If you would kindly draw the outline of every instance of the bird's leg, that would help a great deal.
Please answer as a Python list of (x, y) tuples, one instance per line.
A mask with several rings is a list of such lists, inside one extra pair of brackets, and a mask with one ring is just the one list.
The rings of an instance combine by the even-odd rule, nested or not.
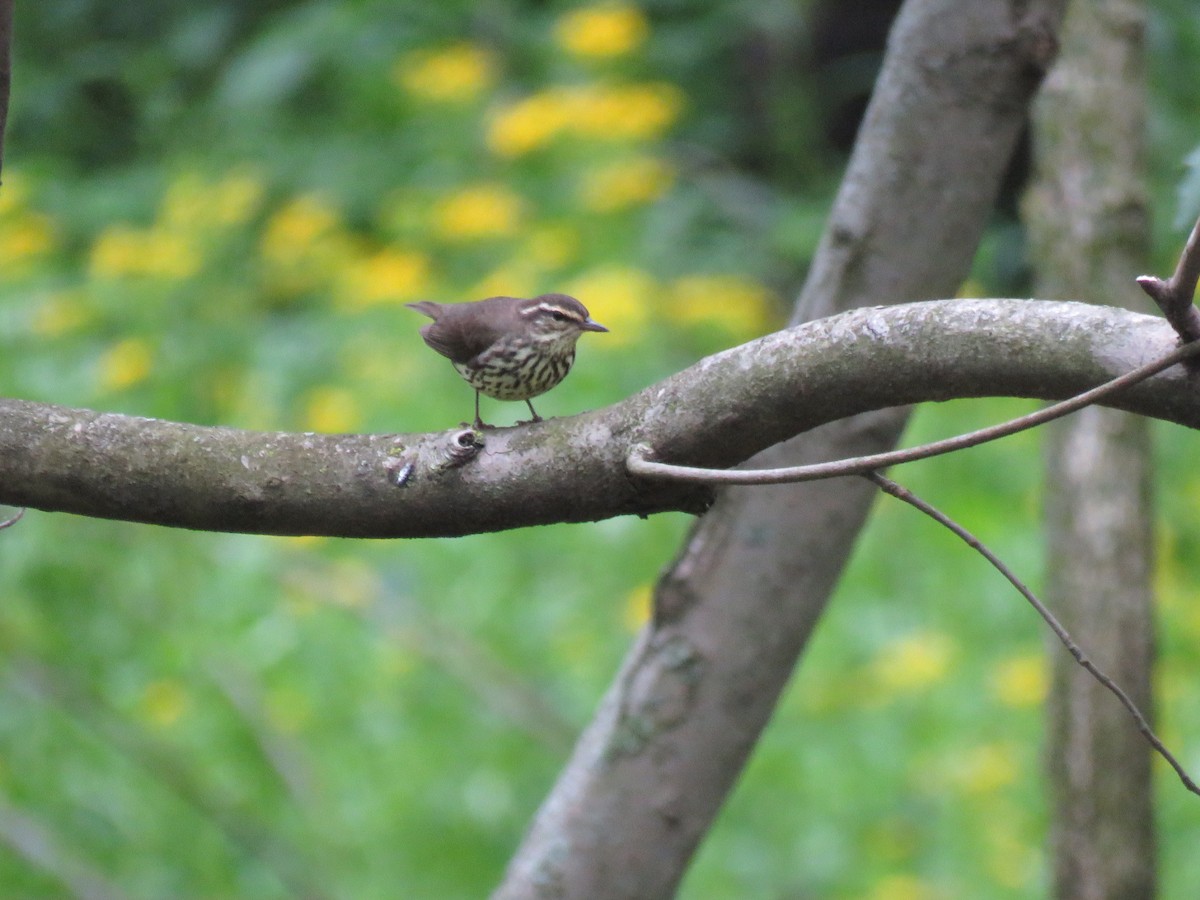
[(477, 430), (491, 429), (489, 428), (493, 427), (483, 422), (480, 415), (480, 392), (476, 389), (475, 396), (475, 417), (473, 427)]
[(532, 416), (530, 423), (534, 423), (543, 421), (541, 417), (535, 411), (530, 400), (526, 399), (525, 402), (526, 402)]

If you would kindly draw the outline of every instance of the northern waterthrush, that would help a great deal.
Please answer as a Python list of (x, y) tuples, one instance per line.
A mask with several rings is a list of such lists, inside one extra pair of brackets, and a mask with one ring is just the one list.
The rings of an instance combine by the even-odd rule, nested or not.
[(426, 344), (450, 360), (460, 375), (475, 389), (475, 428), (485, 428), (479, 409), (480, 393), (502, 400), (525, 400), (535, 421), (542, 421), (529, 401), (554, 387), (566, 376), (574, 362), (577, 338), (585, 331), (605, 332), (609, 329), (592, 320), (584, 305), (569, 295), (553, 293), (532, 298), (494, 297), (472, 302), (449, 304), (422, 301), (406, 305), (435, 320), (419, 329)]

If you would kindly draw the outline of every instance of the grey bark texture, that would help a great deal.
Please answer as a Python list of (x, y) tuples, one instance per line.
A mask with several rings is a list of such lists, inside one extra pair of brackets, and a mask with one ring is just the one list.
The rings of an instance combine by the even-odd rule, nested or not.
[[(673, 896), (690, 859), (748, 758), (836, 581), (874, 497), (869, 484), (851, 481), (722, 491), (658, 586), (654, 620), (643, 633), (530, 829), (495, 896), (499, 898), (659, 898)], [(1055, 53), (1064, 0), (908, 0), (892, 31), (883, 67), (839, 194), (793, 319), (798, 322), (881, 301), (902, 302), (952, 295), (966, 274), (1006, 164), (1025, 120), (1028, 103)], [(907, 415), (894, 409), (840, 422), (761, 454), (754, 465), (784, 465), (880, 451), (894, 445)]]
[[(1060, 400), (1170, 353), (1177, 344), (1171, 327), (1158, 318), (1088, 304), (992, 299), (937, 301), (856, 310), (788, 329), (719, 353), (615, 405), (576, 417), (486, 433), (484, 445), (459, 465), (452, 465), (456, 431), (419, 435), (338, 435), (263, 433), (168, 422), (0, 398), (0, 504), (204, 530), (359, 537), (430, 537), (699, 508), (711, 492), (689, 484), (632, 477), (625, 462), (633, 448), (649, 444), (663, 462), (729, 468), (772, 444), (848, 415), (929, 400), (998, 395)], [(1200, 401), (1183, 369), (1176, 367), (1111, 399), (1111, 405), (1186, 425), (1200, 424)], [(866, 432), (860, 419), (842, 428)]]
[[(1072, 5), (1063, 26), (1061, 54), (1036, 105), (1037, 182), (1027, 208), (1041, 296), (1070, 296), (1083, 288), (1094, 302), (1145, 309), (1147, 302), (1129, 276), (1145, 267), (1149, 254), (1149, 215), (1145, 184), (1146, 120), (1144, 37), (1146, 10), (1143, 0), (1096, 0)], [(1153, 619), (1152, 600), (1153, 539), (1152, 464), (1148, 421), (1120, 411), (1092, 408), (1050, 426), (1046, 451), (1045, 521), (1048, 537), (1046, 600), (1097, 664), (1109, 673), (1148, 716), (1152, 710)], [(1050, 649), (1053, 677), (1047, 710), (1053, 889), (1058, 900), (1136, 900), (1155, 896), (1156, 873), (1150, 749), (1115, 699), (1055, 646)]]

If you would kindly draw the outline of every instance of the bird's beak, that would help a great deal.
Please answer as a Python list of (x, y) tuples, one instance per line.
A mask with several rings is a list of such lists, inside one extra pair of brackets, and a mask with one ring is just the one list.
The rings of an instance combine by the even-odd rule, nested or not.
[(580, 326), (582, 330), (596, 332), (608, 332), (609, 329), (597, 322), (589, 318)]

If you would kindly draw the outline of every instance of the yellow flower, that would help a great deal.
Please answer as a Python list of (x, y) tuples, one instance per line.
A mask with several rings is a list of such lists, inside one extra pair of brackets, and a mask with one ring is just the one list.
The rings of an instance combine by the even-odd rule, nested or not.
[(292, 264), (305, 257), (313, 244), (326, 237), (338, 227), (339, 221), (337, 214), (315, 195), (304, 195), (296, 198), (279, 209), (268, 220), (261, 242), (262, 255), (268, 262), (280, 264)]
[(181, 718), (187, 707), (189, 698), (184, 686), (175, 679), (159, 679), (146, 685), (139, 704), (142, 716), (150, 723), (160, 728), (167, 728), (173, 725)]
[(208, 185), (197, 173), (185, 173), (176, 177), (167, 187), (160, 201), (158, 215), (159, 222), (169, 227), (185, 227), (194, 225), (204, 218), (203, 211), (209, 196)]
[(724, 328), (737, 338), (746, 339), (763, 333), (769, 329), (773, 306), (771, 293), (761, 284), (738, 275), (705, 275), (682, 277), (671, 284), (666, 296), (665, 314), (671, 319), (685, 325), (713, 323)]
[(304, 418), (304, 430), (332, 434), (341, 434), (353, 432), (361, 420), (361, 414), (357, 400), (348, 390), (325, 386), (316, 388), (309, 393), (305, 403)]
[(42, 337), (55, 337), (77, 329), (87, 324), (91, 320), (92, 315), (77, 293), (64, 291), (48, 296), (35, 310), (32, 325), (34, 332)]
[(242, 173), (228, 176), (216, 185), (214, 192), (213, 207), (215, 220), (218, 225), (229, 226), (243, 223), (258, 211), (265, 191), (262, 180), (248, 173)]
[(425, 255), (414, 251), (383, 249), (351, 261), (343, 270), (338, 293), (339, 304), (345, 309), (359, 309), (382, 304), (406, 302), (427, 292), (429, 283), (429, 261)]
[(121, 277), (140, 269), (142, 243), (137, 232), (130, 228), (121, 226), (111, 226), (103, 232), (92, 246), (89, 263), (90, 272), (95, 277)]
[(570, 128), (576, 135), (603, 140), (635, 140), (659, 137), (676, 122), (683, 108), (683, 93), (672, 84), (659, 82), (611, 86), (599, 85), (576, 88), (571, 91), (571, 109)]
[(650, 139), (660, 136), (677, 121), (683, 106), (683, 93), (673, 85), (660, 82), (611, 86), (596, 84), (552, 88), (532, 95), (497, 111), (489, 122), (486, 137), (487, 146), (497, 155), (512, 158), (542, 148), (563, 134), (603, 141), (629, 141)]
[(581, 299), (597, 320), (609, 327), (611, 334), (605, 336), (604, 347), (613, 347), (628, 343), (638, 337), (644, 328), (657, 286), (650, 276), (637, 269), (613, 266), (595, 269), (584, 273), (565, 287), (566, 292)]
[(1047, 690), (1047, 661), (1044, 654), (1036, 653), (1011, 658), (1001, 663), (991, 678), (992, 692), (1004, 705), (1015, 708), (1023, 708), (1039, 705), (1044, 700)]
[(480, 48), (466, 43), (460, 43), (438, 50), (425, 50), (412, 52), (402, 57), (393, 68), (393, 81), (415, 97), (434, 102), (460, 102), (472, 100), (495, 80), (494, 66), (490, 55)]
[(468, 240), (509, 236), (516, 232), (521, 222), (524, 203), (517, 194), (501, 184), (493, 183), (480, 183), (463, 189), (439, 201), (433, 209), (433, 229), (442, 237), (453, 240)]
[(89, 264), (92, 276), (102, 278), (119, 278), (129, 276), (155, 277), (182, 280), (193, 276), (201, 268), (202, 256), (199, 248), (193, 241), (181, 234), (156, 228), (136, 229), (121, 225), (114, 225), (102, 232), (92, 247)]
[(614, 57), (628, 53), (642, 44), (648, 36), (649, 28), (646, 18), (641, 10), (627, 3), (613, 2), (583, 8), (564, 14), (556, 24), (555, 35), (559, 44), (572, 55), (588, 58)]
[(185, 236), (153, 230), (147, 234), (149, 238), (145, 247), (146, 252), (145, 267), (146, 274), (181, 280), (194, 276), (200, 269), (202, 262), (202, 256), (199, 248)]
[(161, 202), (159, 216), (160, 223), (169, 229), (181, 230), (223, 228), (243, 223), (258, 210), (265, 190), (260, 179), (247, 173), (232, 174), (212, 184), (196, 173), (184, 173), (174, 179), (167, 189)]
[(6, 168), (4, 183), (0, 190), (0, 277), (10, 279), (24, 269), (23, 264), (31, 262), (47, 254), (54, 247), (54, 235), (53, 222), (48, 215), (28, 209), (30, 191), (28, 182), (18, 174)]
[(955, 649), (950, 637), (937, 632), (923, 632), (902, 637), (884, 646), (872, 666), (875, 681), (884, 692), (899, 694), (922, 691), (942, 680), (949, 670)]
[(485, 138), (488, 148), (501, 157), (516, 157), (543, 147), (559, 135), (566, 126), (571, 112), (568, 93), (563, 89), (553, 88), (530, 96), (500, 109), (490, 118)]
[(1038, 873), (1045, 868), (1041, 848), (1026, 842), (1012, 813), (1003, 808), (1000, 815), (993, 813), (988, 816), (988, 826), (984, 836), (987, 870), (1000, 885), (1017, 892), (1022, 896), (1036, 895), (1034, 884), (1039, 882)]
[(674, 176), (673, 168), (661, 159), (647, 156), (640, 156), (614, 162), (585, 173), (579, 189), (581, 199), (585, 207), (597, 212), (611, 212), (621, 210), (657, 199), (670, 187)]
[(9, 166), (5, 166), (3, 184), (0, 188), (0, 216), (5, 216), (27, 207), (30, 192), (28, 180), (22, 175), (16, 172)]
[(0, 223), (0, 273), (11, 274), (11, 269), (34, 260), (45, 255), (53, 246), (53, 231), (50, 218), (42, 214), (29, 212), (18, 216), (12, 220)]
[(354, 258), (355, 250), (350, 236), (343, 230), (337, 213), (316, 196), (306, 195), (294, 199), (276, 211), (267, 222), (259, 244), (266, 267), (271, 291), (284, 295), (293, 295), (328, 286), (339, 274), (347, 261)]
[(102, 387), (108, 390), (120, 390), (134, 385), (144, 380), (151, 371), (153, 358), (151, 348), (145, 340), (138, 338), (127, 338), (115, 343), (99, 360), (99, 381)]
[(577, 257), (580, 249), (580, 237), (577, 231), (568, 225), (546, 225), (534, 229), (522, 247), (521, 256), (544, 268), (556, 268), (567, 264)]
[(645, 583), (635, 587), (626, 597), (623, 616), (624, 624), (630, 632), (637, 632), (646, 624), (650, 617), (653, 601), (653, 584)]
[(977, 746), (954, 758), (948, 768), (949, 779), (966, 793), (973, 794), (993, 793), (1015, 782), (1020, 772), (1020, 767), (1016, 747), (1007, 743), (991, 743)]

